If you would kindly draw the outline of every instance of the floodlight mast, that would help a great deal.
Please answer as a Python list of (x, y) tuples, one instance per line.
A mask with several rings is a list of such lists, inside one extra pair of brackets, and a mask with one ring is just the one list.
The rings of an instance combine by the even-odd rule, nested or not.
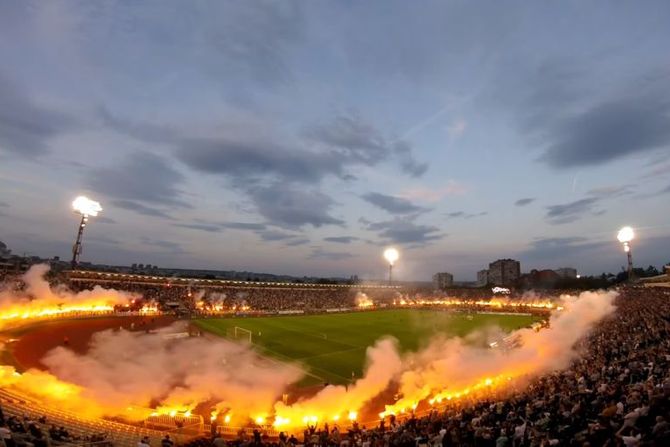
[(399, 254), (396, 248), (387, 248), (384, 252), (384, 257), (387, 261), (389, 264), (389, 286), (393, 285), (392, 284), (392, 272), (393, 266), (395, 262), (399, 258)]
[(634, 277), (632, 255), (631, 245), (630, 242), (634, 239), (635, 235), (634, 231), (630, 226), (625, 226), (619, 230), (617, 235), (617, 239), (621, 242), (627, 255), (627, 271), (628, 281), (633, 281)]
[(79, 196), (73, 201), (72, 206), (75, 213), (81, 215), (81, 220), (78, 229), (76, 240), (72, 250), (72, 254), (71, 267), (73, 270), (77, 268), (82, 250), (82, 240), (84, 228), (88, 222), (89, 216), (96, 216), (103, 209), (98, 202), (91, 200), (84, 196)]

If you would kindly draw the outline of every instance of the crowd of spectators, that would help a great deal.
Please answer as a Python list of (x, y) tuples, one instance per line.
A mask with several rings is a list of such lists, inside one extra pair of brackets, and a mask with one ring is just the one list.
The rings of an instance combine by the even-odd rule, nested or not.
[(34, 419), (26, 415), (22, 417), (14, 416), (5, 417), (4, 413), (0, 406), (0, 446), (9, 447), (44, 447), (76, 444), (85, 447), (99, 446), (100, 447), (111, 447), (112, 443), (107, 440), (107, 434), (102, 433), (98, 434), (94, 434), (84, 437), (75, 436), (70, 434), (66, 427), (49, 424), (45, 416)]
[(155, 303), (162, 310), (178, 307), (193, 311), (220, 308), (231, 311), (251, 310), (256, 311), (273, 311), (300, 310), (308, 312), (329, 309), (356, 307), (358, 297), (362, 292), (371, 299), (380, 302), (390, 302), (400, 294), (396, 291), (388, 289), (333, 287), (316, 285), (287, 286), (283, 287), (264, 284), (260, 283), (246, 286), (230, 285), (199, 287), (195, 285), (166, 283), (162, 284), (140, 282), (129, 280), (100, 281), (95, 279), (85, 280), (78, 279), (67, 284), (74, 291), (87, 290), (97, 286), (130, 292), (141, 297), (140, 303)]
[(616, 301), (617, 311), (603, 321), (575, 347), (582, 353), (568, 368), (539, 377), (521, 390), (481, 400), (450, 401), (448, 406), (421, 417), (410, 415), (403, 419), (391, 417), (384, 420), (376, 427), (354, 426), (344, 431), (335, 426), (310, 427), (303, 433), (282, 433), (278, 439), (271, 439), (258, 430), (250, 434), (243, 432), (233, 442), (217, 437), (195, 441), (194, 447), (256, 446), (273, 445), (288, 447), (299, 445), (310, 447), (438, 447), (465, 446), (488, 447), (602, 446), (653, 447), (670, 446), (670, 293), (667, 289), (627, 288), (622, 290)]
[[(456, 289), (445, 292), (436, 292), (423, 289), (392, 289), (369, 287), (330, 287), (321, 285), (281, 286), (260, 283), (251, 285), (209, 285), (205, 287), (188, 284), (154, 283), (120, 279), (116, 280), (78, 279), (67, 284), (74, 291), (90, 289), (96, 286), (126, 291), (137, 295), (140, 299), (136, 302), (135, 307), (139, 308), (146, 304), (152, 304), (162, 311), (179, 310), (184, 312), (195, 313), (227, 312), (274, 313), (285, 311), (317, 312), (335, 309), (350, 309), (358, 307), (361, 300), (374, 304), (379, 307), (400, 306), (429, 306), (432, 300), (446, 300), (456, 297), (464, 302), (459, 305), (450, 304), (450, 308), (455, 311), (470, 312), (485, 310), (487, 307), (475, 302), (482, 300), (486, 301), (494, 298), (508, 299), (512, 302), (532, 301), (539, 298), (532, 295), (526, 295), (494, 297), (490, 289)], [(514, 307), (510, 306), (502, 310), (512, 312), (528, 312), (533, 310), (525, 306)], [(541, 299), (545, 300), (549, 295), (543, 294)], [(489, 310), (501, 310), (493, 307)]]

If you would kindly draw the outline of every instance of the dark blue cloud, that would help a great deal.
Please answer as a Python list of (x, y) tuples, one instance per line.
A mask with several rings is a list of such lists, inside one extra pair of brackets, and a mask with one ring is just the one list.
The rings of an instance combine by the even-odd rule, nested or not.
[(372, 192), (362, 195), (363, 199), (372, 204), (392, 214), (398, 214), (402, 215), (407, 214), (413, 214), (425, 211), (428, 209), (413, 204), (408, 200), (403, 198)]
[(458, 211), (454, 212), (449, 212), (444, 215), (448, 218), (456, 219), (454, 218), (470, 219), (484, 216), (488, 214), (488, 212), (469, 213), (462, 211)]
[(128, 200), (113, 200), (111, 203), (112, 206), (123, 209), (135, 212), (146, 216), (157, 217), (162, 218), (168, 220), (175, 220), (172, 216), (161, 210), (150, 206), (145, 205), (141, 203)]
[(56, 137), (78, 127), (77, 120), (63, 112), (40, 105), (23, 90), (19, 85), (0, 73), (0, 151), (4, 151), (16, 156), (29, 158), (44, 155), (49, 152), (49, 144)]
[(146, 202), (145, 208), (161, 205), (179, 208), (191, 208), (190, 204), (183, 199), (183, 193), (178, 187), (184, 180), (183, 175), (174, 168), (167, 159), (149, 152), (139, 152), (128, 156), (119, 164), (111, 166), (101, 166), (93, 169), (88, 172), (85, 180), (88, 187), (97, 192), (111, 198), (118, 199), (119, 203), (138, 202)]
[(520, 199), (515, 202), (515, 206), (525, 206), (530, 204), (536, 200), (535, 198), (524, 198)]
[(320, 247), (315, 247), (309, 257), (311, 259), (323, 259), (331, 261), (338, 261), (348, 259), (355, 257), (355, 255), (351, 253), (345, 252), (328, 251)]
[(547, 207), (547, 212), (546, 217), (548, 222), (552, 224), (563, 224), (573, 222), (580, 219), (586, 215), (598, 213), (596, 206), (600, 203), (600, 199), (596, 197), (588, 197), (583, 199), (578, 200), (564, 204), (552, 205)]
[(661, 149), (670, 147), (670, 96), (667, 92), (651, 96), (644, 95), (620, 98), (599, 104), (582, 113), (577, 114), (556, 124), (549, 137), (552, 140), (540, 159), (555, 168), (566, 168), (601, 164), (633, 154)]
[(186, 224), (180, 223), (182, 224), (174, 224), (174, 226), (184, 228), (212, 233), (217, 233), (222, 231), (221, 225), (213, 225), (201, 223), (194, 223)]
[(351, 236), (339, 236), (335, 237), (328, 237), (324, 238), (324, 241), (342, 244), (348, 244), (355, 241), (359, 240), (359, 238)]
[(404, 217), (397, 217), (390, 221), (374, 222), (366, 224), (366, 229), (377, 233), (378, 237), (384, 241), (399, 243), (403, 244), (422, 245), (445, 238), (445, 235), (437, 226), (418, 224), (414, 222), (415, 216), (406, 216)]

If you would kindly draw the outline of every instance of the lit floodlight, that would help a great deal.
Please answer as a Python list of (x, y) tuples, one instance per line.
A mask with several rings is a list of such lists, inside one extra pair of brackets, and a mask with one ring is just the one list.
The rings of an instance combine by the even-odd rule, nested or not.
[(627, 243), (633, 240), (635, 235), (633, 229), (629, 226), (624, 226), (626, 227), (621, 228), (618, 233), (617, 235), (617, 239), (622, 243)]
[(384, 257), (390, 265), (392, 265), (398, 260), (399, 256), (399, 252), (394, 248), (387, 248), (384, 252)]
[(71, 263), (72, 269), (76, 269), (77, 267), (82, 250), (82, 238), (84, 229), (86, 226), (89, 217), (94, 217), (98, 215), (98, 213), (102, 211), (102, 208), (99, 202), (92, 200), (84, 196), (79, 196), (72, 202), (72, 206), (75, 212), (81, 215), (81, 220), (78, 229), (76, 240), (71, 252), (73, 254)]
[(94, 217), (98, 215), (98, 213), (102, 211), (102, 208), (99, 202), (89, 199), (84, 196), (79, 196), (72, 202), (72, 206), (74, 211), (84, 216), (92, 216)]
[(622, 243), (627, 256), (628, 270), (627, 269), (628, 277), (628, 281), (633, 281), (634, 272), (633, 271), (633, 263), (632, 259), (631, 246), (630, 242), (634, 239), (635, 235), (634, 230), (629, 226), (625, 226), (618, 231), (617, 237), (618, 241)]
[(392, 247), (385, 249), (383, 256), (389, 264), (389, 285), (392, 285), (392, 271), (394, 263), (398, 260), (399, 256), (398, 250)]

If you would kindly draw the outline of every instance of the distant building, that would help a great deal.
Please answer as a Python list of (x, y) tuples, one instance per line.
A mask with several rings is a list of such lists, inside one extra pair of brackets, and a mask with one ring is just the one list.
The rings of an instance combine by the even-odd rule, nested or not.
[(563, 268), (560, 268), (555, 270), (555, 271), (561, 278), (566, 279), (573, 279), (577, 278), (577, 270), (574, 268), (567, 267)]
[(433, 275), (433, 285), (434, 289), (438, 290), (442, 290), (453, 286), (453, 275), (449, 273), (445, 272), (440, 272), (442, 273), (437, 273)]
[(489, 271), (486, 269), (482, 270), (477, 272), (477, 286), (485, 286), (488, 284), (489, 280)]
[(512, 259), (501, 259), (489, 264), (488, 275), (488, 283), (497, 286), (513, 286), (520, 276), (520, 262)]
[(523, 288), (553, 288), (561, 278), (557, 271), (548, 269), (541, 270), (533, 269), (530, 273), (522, 275), (520, 281)]

